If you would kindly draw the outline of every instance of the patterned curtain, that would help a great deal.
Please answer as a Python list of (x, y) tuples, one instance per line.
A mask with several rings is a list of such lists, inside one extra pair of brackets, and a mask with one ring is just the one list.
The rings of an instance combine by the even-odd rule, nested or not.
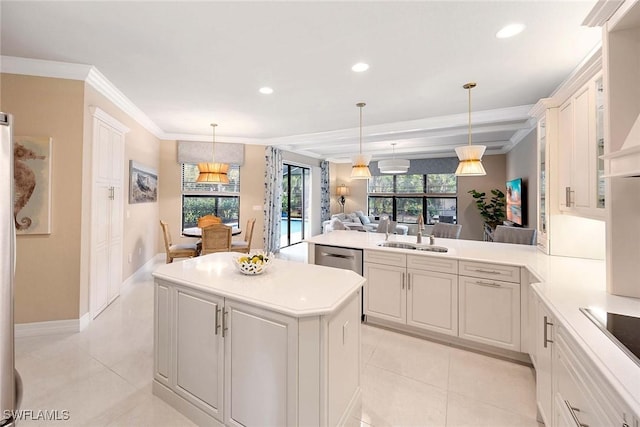
[(321, 216), (321, 221), (325, 221), (330, 219), (330, 189), (329, 162), (327, 161), (322, 161), (320, 166), (321, 168), (320, 184), (321, 198), (320, 202)]
[(282, 186), (283, 166), (282, 151), (269, 145), (265, 150), (265, 160), (266, 164), (265, 181), (264, 210), (264, 251), (276, 253), (280, 251), (281, 227), (282, 197)]

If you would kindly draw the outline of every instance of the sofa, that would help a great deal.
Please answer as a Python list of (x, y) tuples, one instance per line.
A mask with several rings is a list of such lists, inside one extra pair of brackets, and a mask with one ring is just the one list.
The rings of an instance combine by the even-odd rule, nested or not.
[[(349, 214), (342, 213), (332, 215), (331, 219), (323, 222), (323, 233), (327, 233), (336, 230), (352, 230), (370, 232), (376, 232), (377, 230), (379, 219), (377, 219), (373, 216), (367, 216), (361, 211), (357, 211)], [(408, 234), (409, 226), (402, 224), (397, 224), (394, 231), (394, 234), (400, 234), (404, 235)]]

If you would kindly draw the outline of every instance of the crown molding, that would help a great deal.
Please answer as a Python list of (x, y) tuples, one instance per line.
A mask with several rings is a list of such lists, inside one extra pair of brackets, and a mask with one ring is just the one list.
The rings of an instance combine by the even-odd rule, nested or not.
[[(206, 135), (185, 134), (171, 133), (163, 133), (161, 139), (166, 140), (186, 141), (193, 142), (211, 142), (212, 138), (212, 134)], [(262, 145), (266, 145), (262, 139), (254, 138), (239, 137), (220, 135), (216, 131), (216, 142), (238, 144)]]
[(624, 0), (598, 0), (596, 4), (581, 24), (584, 26), (594, 27), (599, 26), (603, 26), (616, 11), (624, 2)]
[(66, 79), (84, 81), (93, 67), (89, 65), (44, 60), (1, 55), (0, 58), (0, 71), (4, 73)]
[(125, 95), (102, 74), (95, 67), (91, 67), (88, 75), (85, 81), (88, 84), (141, 125), (155, 136), (160, 139), (164, 133), (156, 124)]
[(589, 55), (585, 59), (556, 89), (549, 98), (544, 99), (551, 99), (549, 107), (556, 107), (562, 105), (568, 98), (585, 84), (598, 72), (602, 70), (602, 49), (601, 42), (600, 42)]

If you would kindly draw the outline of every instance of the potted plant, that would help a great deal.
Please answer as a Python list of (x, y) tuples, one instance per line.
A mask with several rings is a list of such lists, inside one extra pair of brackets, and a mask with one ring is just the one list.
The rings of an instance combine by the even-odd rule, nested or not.
[(485, 192), (479, 192), (474, 189), (467, 191), (472, 195), (475, 200), (476, 206), (478, 209), (486, 224), (493, 230), (498, 225), (502, 224), (506, 217), (505, 207), (506, 203), (505, 199), (505, 195), (500, 189), (492, 189), (491, 192), (492, 195), (489, 201), (486, 200), (487, 196)]

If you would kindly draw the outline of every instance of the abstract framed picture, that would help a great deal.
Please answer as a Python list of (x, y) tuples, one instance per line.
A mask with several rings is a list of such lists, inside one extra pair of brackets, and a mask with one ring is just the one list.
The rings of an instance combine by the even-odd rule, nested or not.
[(129, 204), (152, 202), (157, 202), (157, 192), (158, 178), (156, 170), (131, 160), (130, 159), (129, 168), (130, 173), (129, 200)]
[(14, 136), (14, 220), (17, 234), (51, 234), (51, 170), (52, 138), (46, 137)]

